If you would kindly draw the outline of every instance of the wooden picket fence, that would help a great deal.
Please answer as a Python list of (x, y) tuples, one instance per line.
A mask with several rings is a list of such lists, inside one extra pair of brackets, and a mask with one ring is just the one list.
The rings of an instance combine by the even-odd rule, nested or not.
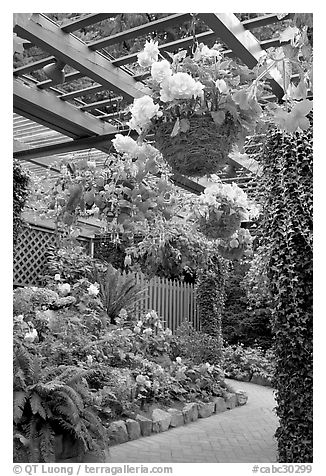
[(146, 289), (143, 299), (136, 303), (134, 311), (139, 318), (145, 311), (155, 310), (162, 319), (165, 327), (170, 329), (174, 332), (179, 327), (182, 322), (190, 322), (196, 329), (200, 329), (199, 314), (196, 299), (195, 289), (193, 284), (186, 283), (159, 277), (154, 277), (148, 280), (140, 272), (135, 275), (136, 282)]

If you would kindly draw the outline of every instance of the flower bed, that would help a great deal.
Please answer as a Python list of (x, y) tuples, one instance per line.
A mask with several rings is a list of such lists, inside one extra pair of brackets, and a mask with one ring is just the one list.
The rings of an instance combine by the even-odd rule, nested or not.
[[(110, 321), (108, 308), (103, 304), (99, 283), (83, 278), (69, 284), (57, 273), (49, 278), (47, 288), (29, 287), (16, 290), (14, 294), (14, 413), (15, 461), (26, 461), (53, 462), (69, 458), (62, 448), (68, 445), (71, 450), (71, 456), (81, 461), (89, 452), (99, 461), (104, 461), (109, 434), (113, 427), (126, 425), (129, 440), (142, 432), (147, 420), (147, 431), (162, 431), (174, 425), (175, 420), (181, 423), (181, 414), (184, 423), (216, 411), (216, 402), (226, 402), (226, 408), (236, 404), (236, 398), (230, 394), (230, 390), (224, 382), (224, 375), (217, 362), (213, 365), (173, 355), (172, 342), (175, 338), (169, 329), (164, 329), (162, 322), (154, 311), (144, 314), (141, 319), (135, 321), (131, 313), (121, 308), (113, 326)], [(62, 444), (69, 437), (69, 443)]]
[(224, 349), (224, 359), (223, 368), (226, 376), (237, 380), (249, 382), (261, 385), (271, 386), (274, 373), (274, 354), (272, 350), (263, 351), (260, 347), (252, 348), (241, 345), (225, 346)]

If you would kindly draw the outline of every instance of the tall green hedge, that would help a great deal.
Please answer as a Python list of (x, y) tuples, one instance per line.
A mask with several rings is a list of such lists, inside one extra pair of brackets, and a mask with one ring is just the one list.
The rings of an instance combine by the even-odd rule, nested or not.
[(313, 403), (312, 382), (313, 363), (312, 354), (313, 349), (312, 286), (312, 130), (293, 134), (270, 131), (265, 145), (262, 158), (263, 168), (263, 185), (266, 195), (263, 217), (263, 235), (269, 248), (270, 257), (267, 265), (273, 303), (273, 328), (275, 344), (276, 370), (274, 385), (276, 390), (277, 412), (279, 419), (279, 426), (276, 432), (278, 443), (279, 462), (311, 463), (313, 457), (312, 444), (313, 433), (312, 418)]
[(28, 195), (28, 191), (29, 175), (25, 172), (17, 161), (14, 161), (13, 168), (13, 241), (14, 245), (16, 244), (23, 222), (21, 215), (23, 209)]

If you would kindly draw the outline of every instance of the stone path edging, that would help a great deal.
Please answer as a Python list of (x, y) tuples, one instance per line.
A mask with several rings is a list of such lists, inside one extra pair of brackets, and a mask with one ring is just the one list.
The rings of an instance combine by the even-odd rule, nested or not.
[(277, 461), (277, 444), (274, 438), (275, 431), (278, 425), (278, 420), (274, 411), (275, 403), (272, 389), (254, 384), (227, 379), (226, 382), (235, 390), (244, 390), (248, 395), (248, 401), (246, 405), (237, 407), (233, 410), (215, 414), (208, 418), (202, 418), (194, 422), (163, 432), (111, 447), (106, 462), (110, 464), (115, 463), (230, 463), (272, 463)]
[(246, 404), (248, 399), (246, 393), (240, 390), (235, 392), (228, 392), (225, 398), (221, 397), (216, 397), (210, 402), (194, 402), (188, 403), (180, 410), (171, 408), (166, 411), (159, 409), (153, 409), (151, 420), (141, 415), (137, 415), (135, 419), (120, 420), (112, 422), (107, 429), (107, 433), (110, 446), (118, 445), (144, 437), (149, 436), (153, 433), (159, 433), (197, 421), (200, 418), (206, 418), (218, 413), (224, 412)]

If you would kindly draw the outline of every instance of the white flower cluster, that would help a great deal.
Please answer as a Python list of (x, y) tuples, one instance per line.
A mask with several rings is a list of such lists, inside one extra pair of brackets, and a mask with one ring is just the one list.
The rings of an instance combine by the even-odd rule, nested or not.
[(26, 342), (30, 342), (30, 343), (34, 342), (34, 341), (38, 336), (38, 334), (35, 328), (29, 331), (31, 332), (26, 333), (24, 337), (24, 339)]
[(141, 386), (151, 387), (151, 383), (148, 377), (140, 374), (136, 377), (136, 382)]
[(242, 245), (246, 245), (250, 246), (253, 242), (253, 238), (250, 233), (248, 229), (241, 228), (235, 232), (232, 236), (229, 244), (230, 248), (237, 248)]
[(159, 152), (154, 147), (149, 144), (144, 144), (140, 145), (133, 139), (131, 137), (120, 134), (116, 134), (115, 138), (112, 141), (113, 145), (117, 152), (122, 154), (126, 154), (132, 158), (138, 158), (142, 156), (156, 156)]
[(203, 96), (204, 85), (198, 81), (195, 80), (192, 76), (187, 73), (183, 72), (178, 72), (170, 76), (165, 77), (161, 83), (160, 99), (164, 102), (172, 101), (175, 99), (189, 99)]
[(153, 39), (148, 42), (146, 41), (145, 45), (144, 50), (137, 54), (138, 64), (142, 67), (148, 67), (152, 65), (153, 63), (157, 61), (159, 53), (158, 43), (157, 42), (153, 42)]
[(136, 130), (140, 134), (148, 128), (151, 123), (151, 119), (156, 116), (159, 117), (163, 114), (159, 110), (159, 105), (154, 104), (153, 100), (150, 96), (146, 95), (135, 99), (132, 106), (130, 111), (132, 115), (131, 120), (127, 123), (131, 129)]
[(69, 283), (65, 283), (61, 284), (58, 284), (58, 289), (59, 293), (65, 296), (66, 295), (70, 293), (71, 289), (71, 287)]
[(94, 283), (96, 284), (92, 284), (88, 287), (87, 291), (88, 289), (88, 293), (91, 297), (92, 296), (96, 297), (99, 293), (99, 287), (98, 283)]
[(205, 189), (204, 195), (203, 195), (200, 200), (208, 205), (213, 205), (216, 200), (221, 199), (225, 199), (229, 201), (231, 205), (240, 208), (242, 208), (247, 211), (250, 207), (247, 195), (236, 183), (228, 184), (218, 183), (214, 183), (213, 185)]

